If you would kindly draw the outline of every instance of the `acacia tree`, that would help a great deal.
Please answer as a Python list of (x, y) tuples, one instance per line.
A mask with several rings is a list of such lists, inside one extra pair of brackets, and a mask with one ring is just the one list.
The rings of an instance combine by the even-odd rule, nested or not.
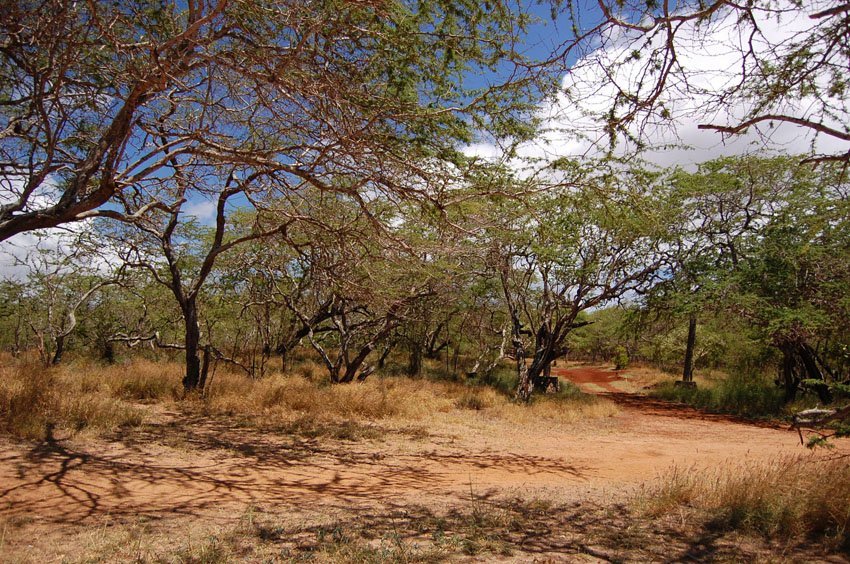
[(112, 197), (131, 186), (137, 177), (151, 174), (168, 155), (183, 150), (176, 143), (152, 152), (138, 149), (141, 121), (154, 119), (161, 95), (174, 85), (183, 82), (230, 43), (226, 38), (236, 32), (232, 9), (228, 1), (158, 2), (135, 0), (128, 2), (75, 2), (63, 0), (27, 1), (6, 2), (0, 12), (0, 183), (0, 241), (22, 232), (61, 225), (90, 217)]
[[(239, 244), (281, 231), (299, 212), (301, 202), (317, 193), (345, 195), (366, 210), (371, 199), (384, 198), (395, 203), (407, 199), (438, 203), (444, 198), (443, 190), (471, 163), (458, 151), (458, 143), (473, 141), (475, 128), (520, 139), (530, 131), (521, 119), (536, 89), (530, 81), (512, 81), (507, 85), (474, 91), (463, 86), (466, 75), (476, 69), (514, 65), (514, 46), (518, 23), (507, 8), (435, 0), (412, 5), (402, 2), (252, 2), (221, 4), (215, 16), (216, 27), (209, 45), (190, 42), (187, 50), (207, 49), (182, 72), (157, 83), (157, 95), (144, 99), (147, 111), (134, 116), (131, 129), (100, 172), (114, 205), (75, 212), (72, 218), (99, 216), (119, 220), (137, 229), (156, 244), (168, 269), (167, 277), (159, 276), (172, 290), (186, 324), (187, 390), (199, 386), (197, 299), (219, 256)], [(183, 222), (192, 207), (211, 203), (215, 224), (207, 251), (201, 257), (197, 272), (187, 281), (178, 247)], [(252, 207), (262, 219), (251, 232), (227, 235), (236, 206)], [(192, 16), (172, 5), (145, 24), (168, 30), (188, 18), (193, 29)], [(161, 262), (147, 258), (135, 262), (156, 273)], [(9, 233), (31, 228), (22, 219)], [(67, 16), (85, 20), (93, 16), (70, 11)], [(81, 191), (72, 189), (67, 199), (77, 201)], [(67, 213), (48, 225), (69, 220)], [(18, 177), (9, 177), (10, 190)]]
[[(841, 167), (822, 166), (816, 169), (798, 166), (793, 157), (770, 159), (730, 158), (704, 163), (696, 173), (677, 172), (675, 183), (687, 201), (693, 236), (699, 239), (685, 275), (698, 281), (703, 302), (728, 315), (737, 315), (760, 332), (763, 342), (778, 349), (782, 355), (779, 380), (784, 385), (787, 399), (792, 400), (803, 380), (809, 380), (824, 401), (830, 399), (827, 386), (815, 383), (827, 380), (841, 381), (845, 378), (833, 366), (840, 355), (848, 314), (842, 295), (848, 283), (846, 250), (848, 244), (846, 179)], [(672, 299), (677, 299), (675, 278), (660, 288)]]
[(255, 376), (263, 376), (268, 361), (274, 353), (280, 356), (280, 371), (287, 372), (291, 352), (297, 348), (310, 331), (321, 332), (326, 330), (319, 325), (331, 318), (335, 305), (332, 282), (324, 277), (325, 271), (321, 265), (321, 254), (326, 248), (322, 241), (299, 236), (303, 225), (291, 225), (287, 237), (278, 234), (263, 240), (244, 245), (228, 255), (219, 267), (224, 280), (234, 288), (226, 298), (239, 306), (232, 316), (239, 318), (242, 326), (229, 336), (233, 343), (234, 357), (239, 349), (243, 355), (250, 357), (251, 374)]
[[(202, 347), (199, 303), (202, 291), (213, 270), (219, 256), (238, 245), (286, 230), (290, 222), (281, 222), (268, 229), (256, 223), (248, 229), (236, 231), (236, 226), (227, 224), (227, 204), (230, 197), (245, 193), (244, 182), (258, 181), (258, 175), (238, 182), (232, 172), (224, 182), (226, 187), (219, 195), (216, 207), (215, 227), (207, 231), (209, 238), (202, 237), (195, 222), (181, 223), (180, 216), (186, 201), (189, 179), (182, 166), (175, 165), (175, 173), (182, 183), (177, 189), (177, 201), (170, 206), (127, 219), (142, 237), (133, 240), (125, 231), (120, 237), (129, 248), (125, 259), (128, 266), (147, 269), (156, 281), (171, 290), (182, 314), (184, 329), (184, 342), (180, 348), (185, 349), (186, 373), (183, 382), (185, 390), (204, 389), (211, 348), (207, 345)], [(203, 366), (199, 355), (202, 348), (205, 352)]]
[[(376, 367), (369, 359), (373, 352), (388, 341), (400, 326), (415, 323), (428, 299), (438, 294), (440, 287), (448, 286), (451, 274), (433, 260), (434, 251), (427, 251), (411, 233), (408, 223), (416, 218), (404, 215), (405, 207), (391, 205), (380, 199), (370, 203), (366, 209), (354, 199), (338, 197), (318, 197), (306, 204), (312, 211), (307, 216), (311, 218), (322, 217), (321, 221), (313, 219), (299, 224), (289, 234), (288, 245), (299, 255), (292, 273), (309, 282), (308, 289), (296, 283), (289, 286), (298, 291), (293, 295), (283, 295), (284, 302), (302, 324), (292, 337), (305, 338), (320, 355), (333, 382), (344, 383), (366, 379)], [(424, 259), (423, 254), (431, 255), (431, 260)], [(288, 273), (287, 277), (293, 282), (295, 277)]]
[(635, 297), (660, 279), (671, 255), (678, 210), (656, 180), (658, 175), (609, 163), (595, 163), (593, 168), (583, 169), (571, 163), (558, 164), (570, 175), (570, 183), (530, 201), (525, 213), (515, 215), (503, 231), (495, 237), (489, 259), (491, 268), (501, 283), (504, 301), (511, 320), (511, 334), (518, 375), (517, 398), (527, 402), (536, 386), (546, 386), (551, 363), (568, 352), (568, 337), (572, 331), (588, 323), (579, 316), (584, 312), (622, 298)]
[[(56, 365), (61, 362), (66, 351), (68, 340), (78, 329), (81, 321), (92, 315), (101, 304), (98, 296), (109, 286), (123, 284), (125, 270), (109, 265), (104, 258), (104, 248), (91, 232), (84, 231), (80, 233), (69, 233), (59, 240), (40, 241), (22, 257), (16, 259), (25, 272), (26, 284), (17, 285), (17, 292), (12, 297), (17, 303), (15, 314), (28, 328), (35, 340), (35, 346), (44, 365)], [(18, 324), (15, 329), (15, 348), (20, 348), (20, 335), (22, 327)]]
[[(0, 242), (18, 233), (99, 216), (116, 216), (107, 202), (133, 200), (138, 215), (161, 203), (145, 191), (147, 183), (158, 183), (182, 157), (214, 163), (270, 164), (280, 173), (278, 181), (290, 188), (301, 181), (328, 187), (336, 175), (345, 174), (427, 200), (435, 197), (421, 180), (435, 173), (439, 159), (460, 160), (456, 141), (472, 142), (475, 129), (520, 138), (530, 132), (522, 118), (541, 84), (519, 76), (524, 60), (513, 50), (526, 17), (504, 4), (455, 3), (447, 0), (371, 2), (290, 2), (283, 0), (233, 2), (228, 0), (91, 2), (21, 0), (3, 5), (0, 23)], [(464, 86), (464, 79), (477, 71), (497, 68), (506, 79), (475, 91)], [(366, 182), (353, 182), (348, 190), (361, 189)], [(217, 194), (225, 186), (206, 187)]]

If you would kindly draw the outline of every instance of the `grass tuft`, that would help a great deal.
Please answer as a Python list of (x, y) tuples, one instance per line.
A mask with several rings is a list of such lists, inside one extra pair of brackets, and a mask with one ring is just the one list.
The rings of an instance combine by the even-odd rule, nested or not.
[(763, 463), (751, 463), (728, 466), (711, 472), (674, 468), (661, 478), (658, 484), (646, 487), (638, 499), (638, 505), (646, 515), (655, 516), (677, 512), (687, 507), (696, 510), (711, 528), (722, 530), (742, 530), (760, 534), (770, 539), (790, 540), (801, 537), (817, 540), (826, 540), (839, 548), (850, 549), (850, 466), (843, 456), (825, 460), (808, 457), (786, 457)]
[[(317, 375), (319, 365), (307, 358), (293, 368), (291, 375), (274, 374), (258, 380), (220, 367), (212, 376), (205, 395), (185, 398), (183, 408), (214, 416), (233, 416), (250, 425), (311, 437), (327, 436), (342, 439), (370, 438), (376, 434), (373, 423), (380, 421), (421, 421), (442, 413), (469, 418), (485, 417), (532, 425), (539, 421), (571, 423), (590, 418), (610, 416), (617, 411), (613, 403), (583, 394), (575, 387), (566, 383), (559, 394), (539, 395), (529, 404), (517, 404), (511, 395), (485, 384), (420, 378), (374, 376), (363, 383), (333, 385)], [(147, 408), (141, 405), (175, 401), (181, 397), (182, 365), (171, 362), (156, 362), (140, 359), (126, 364), (105, 366), (97, 363), (79, 361), (48, 369), (36, 363), (10, 360), (0, 370), (0, 429), (19, 437), (39, 440), (45, 438), (50, 430), (109, 432), (123, 426), (139, 425)]]
[(112, 396), (109, 384), (104, 375), (96, 376), (82, 368), (67, 367), (62, 369), (48, 368), (32, 363), (11, 363), (0, 367), (0, 429), (16, 437), (33, 440), (45, 440), (56, 429), (77, 432), (87, 429), (99, 431), (110, 431), (123, 426), (139, 425), (143, 420), (140, 409)]

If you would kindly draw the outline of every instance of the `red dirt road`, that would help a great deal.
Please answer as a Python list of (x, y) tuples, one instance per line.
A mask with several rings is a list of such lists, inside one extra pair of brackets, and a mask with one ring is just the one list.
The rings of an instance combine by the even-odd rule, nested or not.
[(620, 376), (618, 372), (607, 370), (598, 367), (582, 366), (577, 367), (567, 368), (552, 367), (552, 374), (568, 380), (577, 385), (584, 391), (591, 393), (597, 393), (600, 391), (612, 393), (621, 393), (623, 390), (616, 387), (616, 385), (627, 381)]

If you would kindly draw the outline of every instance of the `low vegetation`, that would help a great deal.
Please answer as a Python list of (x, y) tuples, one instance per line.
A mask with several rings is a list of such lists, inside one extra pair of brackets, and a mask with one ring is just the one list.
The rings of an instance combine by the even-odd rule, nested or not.
[(205, 416), (229, 416), (255, 427), (270, 428), (303, 434), (324, 434), (321, 429), (352, 429), (365, 423), (385, 420), (420, 421), (435, 413), (472, 412), (521, 424), (545, 421), (552, 423), (571, 423), (590, 418), (611, 416), (617, 412), (616, 406), (605, 400), (583, 394), (574, 387), (565, 383), (560, 393), (537, 398), (529, 404), (520, 404), (498, 388), (479, 382), (470, 383), (399, 376), (377, 377), (351, 385), (331, 385), (311, 359), (294, 366), (290, 374), (275, 373), (259, 380), (221, 368), (213, 374), (205, 394), (184, 397), (178, 379), (182, 368), (178, 363), (137, 360), (120, 365), (106, 365), (80, 360), (58, 367), (46, 368), (38, 363), (8, 359), (0, 368), (0, 428), (7, 433), (25, 439), (41, 440), (52, 437), (53, 433), (110, 432), (122, 427), (141, 425), (155, 404), (172, 403), (182, 398), (178, 408)]
[(788, 408), (782, 391), (773, 380), (763, 375), (747, 375), (734, 374), (727, 376), (705, 379), (695, 387), (678, 386), (672, 381), (665, 381), (652, 388), (651, 395), (661, 399), (683, 403), (713, 412), (726, 413), (756, 418), (763, 417), (776, 417), (785, 414)]
[[(22, 362), (0, 364), (0, 429), (17, 437), (36, 440), (50, 439), (57, 428), (74, 432), (89, 430), (103, 430), (140, 424), (143, 419), (142, 410), (128, 401), (128, 397), (139, 390), (139, 382), (145, 382), (144, 386), (149, 389), (155, 385), (154, 373), (143, 375), (118, 367), (94, 370), (90, 367), (70, 365), (61, 369), (51, 369), (35, 364)], [(139, 371), (151, 366), (140, 363)]]
[[(414, 504), (398, 507), (361, 508), (356, 511), (325, 507), (280, 513), (251, 505), (225, 524), (177, 518), (167, 526), (155, 519), (142, 518), (130, 523), (105, 518), (103, 522), (64, 540), (56, 549), (72, 555), (75, 562), (106, 561), (223, 563), (236, 561), (354, 563), (411, 563), (445, 561), (540, 561), (591, 558), (615, 562), (638, 561), (698, 561), (711, 554), (721, 561), (775, 561), (780, 552), (791, 561), (821, 561), (827, 553), (847, 551), (847, 470), (835, 461), (816, 463), (800, 460), (780, 460), (766, 466), (745, 466), (741, 475), (717, 472), (706, 479), (694, 471), (675, 470), (645, 490), (630, 503), (601, 506), (593, 502), (561, 504), (534, 497), (506, 497), (490, 499), (471, 490), (467, 499), (455, 507), (437, 509)], [(813, 471), (835, 482), (829, 499), (819, 495), (802, 501), (793, 494), (797, 487), (808, 493), (817, 479)], [(16, 527), (16, 523), (0, 523), (0, 527)], [(754, 488), (745, 487), (753, 479)]]
[(824, 460), (807, 457), (778, 458), (770, 462), (731, 464), (711, 470), (698, 470), (694, 468), (675, 468), (645, 489), (637, 503), (644, 514), (651, 517), (672, 514), (719, 531), (744, 531), (787, 542), (802, 540), (824, 541), (834, 549), (850, 551), (850, 468), (844, 455)]

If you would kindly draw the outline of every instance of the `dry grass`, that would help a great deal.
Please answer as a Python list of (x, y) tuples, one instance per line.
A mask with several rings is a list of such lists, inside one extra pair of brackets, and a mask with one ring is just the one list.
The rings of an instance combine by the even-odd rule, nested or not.
[(572, 424), (594, 419), (611, 417), (619, 413), (619, 408), (613, 403), (607, 400), (591, 397), (584, 399), (564, 398), (541, 396), (536, 398), (528, 405), (522, 405), (511, 402), (506, 402), (494, 409), (494, 413), (499, 417), (515, 424), (532, 426), (542, 420), (551, 423)]
[[(677, 373), (667, 372), (649, 364), (636, 363), (631, 365), (621, 373), (621, 376), (626, 378), (639, 387), (646, 388), (652, 388), (658, 385), (681, 379), (681, 373)], [(713, 386), (716, 382), (725, 378), (727, 374), (714, 370), (699, 370), (694, 374), (694, 379), (698, 387)]]
[[(62, 562), (170, 562), (219, 563), (239, 561), (262, 562), (387, 563), (438, 562), (476, 555), (509, 556), (521, 551), (521, 539), (531, 530), (540, 529), (543, 523), (552, 521), (557, 512), (555, 506), (546, 501), (516, 499), (493, 501), (474, 498), (455, 507), (439, 511), (421, 506), (399, 509), (366, 510), (360, 515), (350, 510), (336, 510), (328, 508), (296, 514), (268, 512), (249, 505), (237, 519), (222, 519), (223, 523), (175, 518), (166, 525), (150, 519), (138, 519), (127, 523), (107, 518), (63, 539), (52, 556), (62, 555)], [(41, 555), (33, 555), (27, 562), (38, 562)]]
[[(206, 413), (247, 417), (257, 425), (289, 425), (301, 421), (323, 422), (338, 421), (419, 421), (440, 413), (459, 411), (468, 415), (503, 419), (519, 424), (533, 424), (540, 421), (567, 423), (613, 415), (618, 408), (611, 402), (581, 395), (540, 397), (528, 405), (517, 404), (509, 397), (492, 388), (451, 382), (397, 377), (386, 378), (374, 377), (362, 383), (346, 385), (329, 385), (321, 380), (307, 379), (300, 375), (288, 376), (274, 375), (262, 380), (250, 380), (238, 374), (224, 373), (215, 378), (204, 401)], [(299, 366), (294, 373), (301, 374), (302, 370)]]
[[(282, 428), (304, 435), (322, 435), (321, 428), (335, 429), (340, 438), (356, 438), (366, 423), (389, 420), (407, 422), (431, 419), (436, 414), (452, 413), (463, 418), (486, 418), (507, 420), (518, 425), (533, 425), (542, 420), (548, 423), (569, 423), (612, 415), (618, 410), (612, 403), (578, 393), (573, 389), (556, 396), (540, 396), (528, 405), (517, 404), (503, 392), (488, 386), (422, 378), (372, 376), (367, 382), (345, 385), (329, 385), (321, 366), (312, 359), (305, 359), (293, 367), (290, 375), (275, 374), (257, 381), (221, 367), (213, 374), (205, 397), (181, 402), (184, 408), (213, 416), (224, 415), (237, 417), (252, 425), (265, 428)], [(0, 368), (0, 429), (18, 437), (38, 440), (46, 438), (53, 430), (108, 432), (120, 427), (140, 424), (146, 411), (144, 404), (171, 402), (181, 397), (182, 366), (178, 363), (137, 360), (125, 364), (108, 366), (82, 361), (47, 369), (36, 363), (6, 358)]]
[(706, 521), (711, 527), (723, 530), (741, 530), (763, 534), (766, 538), (788, 540), (803, 537), (826, 540), (836, 548), (850, 549), (850, 465), (845, 455), (828, 459), (805, 457), (779, 458), (766, 463), (732, 464), (713, 471), (675, 468), (662, 477), (657, 484), (645, 487), (638, 500), (638, 505), (645, 515), (653, 516), (690, 511), (694, 517)]
[(102, 372), (97, 366), (73, 365), (59, 369), (46, 369), (36, 364), (11, 362), (0, 366), (0, 426), (5, 432), (21, 438), (39, 440), (47, 438), (55, 431), (112, 430), (125, 425), (139, 425), (142, 421), (142, 410), (115, 396), (113, 386), (122, 384), (120, 371), (114, 374)]
[(206, 409), (213, 414), (249, 416), (259, 421), (290, 421), (305, 417), (318, 420), (329, 419), (355, 419), (378, 420), (391, 418), (418, 419), (428, 414), (453, 409), (451, 396), (438, 393), (440, 385), (421, 380), (372, 378), (362, 383), (346, 385), (330, 385), (298, 375), (286, 376), (278, 374), (259, 380), (252, 380), (235, 373), (223, 373), (216, 376), (204, 400)]

